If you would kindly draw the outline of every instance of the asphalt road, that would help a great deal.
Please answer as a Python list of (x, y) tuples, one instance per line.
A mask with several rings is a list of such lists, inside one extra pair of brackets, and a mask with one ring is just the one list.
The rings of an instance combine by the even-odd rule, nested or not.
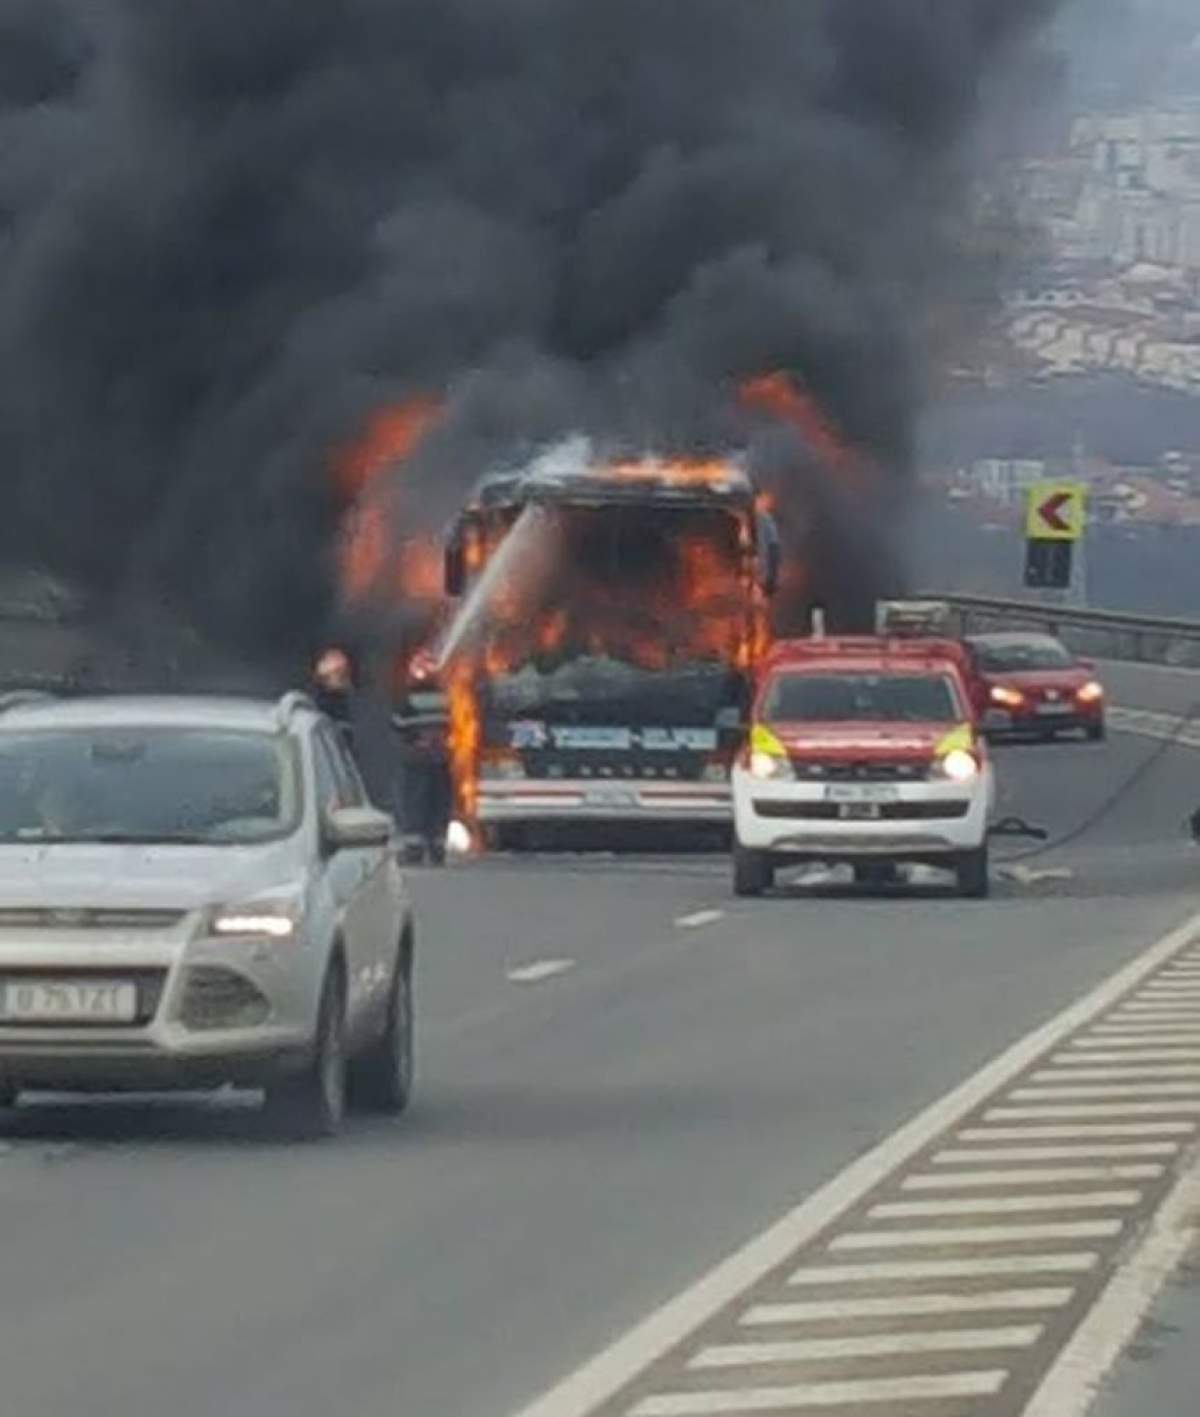
[(711, 859), (490, 861), (414, 878), (422, 922), (418, 973), (422, 1072), (419, 1101), (402, 1124), (355, 1122), (342, 1142), (310, 1149), (271, 1145), (240, 1099), (198, 1105), (46, 1102), (20, 1110), (0, 1160), (5, 1282), (0, 1287), (0, 1412), (56, 1417), (506, 1417), (919, 1110), (1195, 909), (1200, 860), (1179, 825), (1200, 799), (1200, 755), (1118, 735), (1108, 745), (1017, 748), (1003, 752), (1004, 805), (1064, 836), (1102, 808), (1121, 782), (1129, 790), (1083, 837), (1026, 861), (1022, 880), (1001, 880), (993, 901), (965, 904), (932, 888), (872, 898), (830, 883), (747, 904), (729, 898), (724, 863)]

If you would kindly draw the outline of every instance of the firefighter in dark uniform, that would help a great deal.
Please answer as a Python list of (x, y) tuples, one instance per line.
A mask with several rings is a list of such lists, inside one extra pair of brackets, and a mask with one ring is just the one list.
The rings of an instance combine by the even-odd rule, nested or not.
[(418, 651), (407, 664), (393, 725), (399, 734), (402, 775), (403, 828), (408, 844), (409, 860), (419, 862), (427, 859), (435, 865), (445, 864), (447, 831), (451, 820), (453, 790), (447, 738), (448, 720), (446, 696), (438, 681), (436, 661), (427, 651)]
[(346, 651), (335, 647), (324, 651), (317, 659), (313, 672), (313, 696), (318, 708), (332, 720), (349, 743), (353, 745), (353, 697), (355, 685), (352, 661)]

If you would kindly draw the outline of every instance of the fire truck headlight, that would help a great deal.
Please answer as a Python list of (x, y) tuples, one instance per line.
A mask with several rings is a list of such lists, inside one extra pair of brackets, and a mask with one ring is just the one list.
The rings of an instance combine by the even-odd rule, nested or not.
[(524, 767), (519, 757), (515, 754), (507, 755), (484, 756), (479, 769), (479, 777), (481, 781), (488, 780), (518, 779), (526, 776)]
[(750, 754), (749, 767), (751, 775), (760, 780), (794, 780), (795, 772), (788, 758), (760, 751), (755, 751)]

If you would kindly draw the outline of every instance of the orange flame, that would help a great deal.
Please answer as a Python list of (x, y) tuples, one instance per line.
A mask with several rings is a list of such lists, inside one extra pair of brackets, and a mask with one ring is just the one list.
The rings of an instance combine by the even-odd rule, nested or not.
[(378, 410), (370, 419), (362, 436), (336, 453), (332, 462), (341, 495), (348, 501), (356, 500), (389, 468), (408, 459), (433, 425), (440, 413), (440, 405), (434, 400), (418, 397), (400, 404)]
[(652, 458), (645, 458), (613, 464), (604, 469), (603, 475), (618, 481), (651, 482), (672, 487), (716, 487), (730, 482), (737, 475), (730, 464), (720, 460), (695, 461), (683, 460), (660, 461)]
[(382, 475), (410, 457), (436, 420), (441, 407), (432, 400), (421, 398), (375, 412), (361, 438), (337, 451), (332, 464), (338, 490), (350, 507), (344, 516), (337, 554), (339, 584), (345, 601), (356, 606), (376, 594), (395, 595), (406, 600), (436, 601), (441, 591), (441, 553), (433, 537), (399, 537), (393, 526), (396, 517), (381, 488)]
[(818, 458), (830, 469), (857, 481), (864, 470), (863, 462), (813, 396), (791, 376), (784, 372), (776, 372), (745, 381), (740, 390), (741, 400), (746, 407), (767, 413), (796, 427)]
[(476, 821), (478, 792), (478, 772), (482, 732), (481, 716), (472, 667), (465, 662), (451, 666), (446, 683), (449, 718), (448, 742), (457, 816), (472, 829)]

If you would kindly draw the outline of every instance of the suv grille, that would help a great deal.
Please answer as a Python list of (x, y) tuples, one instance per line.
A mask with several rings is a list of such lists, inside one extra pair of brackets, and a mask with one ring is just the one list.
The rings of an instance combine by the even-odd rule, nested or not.
[(2, 908), (0, 912), (0, 929), (92, 930), (137, 929), (149, 930), (170, 928), (184, 918), (186, 911), (170, 909), (47, 908)]
[(823, 781), (880, 782), (909, 782), (927, 780), (929, 773), (929, 764), (921, 761), (830, 761), (826, 762), (795, 759), (793, 765), (798, 778)]
[[(970, 809), (969, 801), (950, 801), (868, 804), (861, 811), (853, 813), (856, 819), (865, 813), (868, 819), (882, 821), (960, 819), (966, 817)], [(763, 800), (756, 799), (753, 804), (755, 814), (766, 819), (829, 820), (847, 819), (850, 811), (837, 803), (809, 803)]]
[(261, 1023), (269, 1016), (269, 1002), (253, 983), (237, 972), (218, 966), (195, 966), (188, 971), (182, 1011), (182, 1020), (186, 1027), (198, 1031), (232, 1027), (249, 1027)]

